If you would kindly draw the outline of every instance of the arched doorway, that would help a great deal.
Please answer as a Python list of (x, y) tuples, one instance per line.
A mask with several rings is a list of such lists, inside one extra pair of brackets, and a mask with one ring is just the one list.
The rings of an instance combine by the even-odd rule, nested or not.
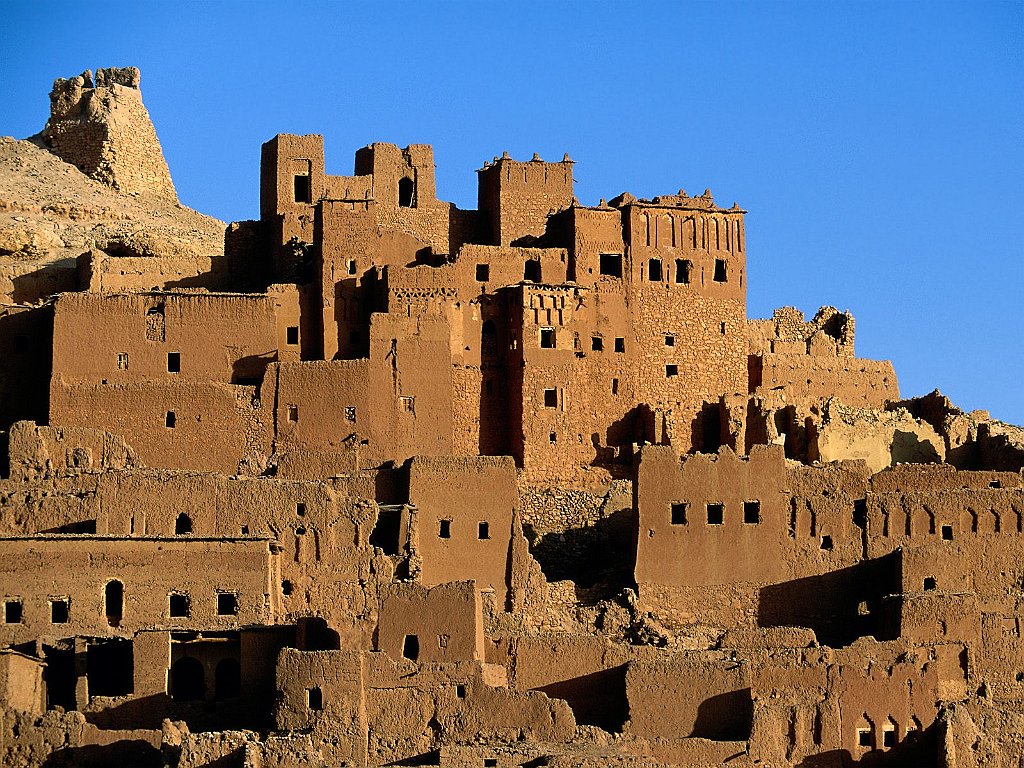
[(183, 657), (173, 664), (171, 670), (171, 688), (170, 692), (173, 699), (177, 701), (195, 701), (205, 699), (205, 673), (202, 663), (194, 657)]

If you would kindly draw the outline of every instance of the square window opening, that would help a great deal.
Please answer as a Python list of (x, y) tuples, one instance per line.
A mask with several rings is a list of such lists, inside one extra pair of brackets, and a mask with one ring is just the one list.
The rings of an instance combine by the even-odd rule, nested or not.
[(287, 420), (293, 423), (298, 421), (298, 413), (299, 413), (297, 405), (287, 405)]
[(217, 616), (237, 616), (239, 608), (237, 595), (233, 593), (222, 592), (217, 594)]
[(296, 515), (299, 517), (304, 517), (306, 513), (306, 504), (302, 502), (298, 502), (296, 505)]
[(555, 348), (555, 328), (540, 328), (540, 347), (550, 349)]
[(895, 747), (897, 742), (896, 733), (894, 730), (887, 729), (883, 731), (883, 746), (887, 748)]
[(665, 335), (664, 340), (665, 346), (670, 347), (675, 347), (675, 337), (671, 335)]
[(951, 525), (942, 525), (941, 530), (941, 536), (943, 540), (949, 541), (953, 540), (953, 529)]
[(760, 502), (756, 500), (753, 501), (745, 501), (743, 507), (744, 523), (749, 524), (760, 524)]
[(830, 535), (823, 535), (820, 540), (820, 549), (824, 551), (831, 551), (834, 546), (832, 538)]
[(592, 337), (592, 351), (598, 352), (603, 351), (603, 339), (600, 337), (594, 336), (596, 337)]
[(299, 341), (299, 330), (298, 326), (289, 326), (286, 330), (286, 344), (293, 346), (298, 345)]
[(50, 620), (52, 624), (64, 624), (69, 622), (69, 599), (67, 598), (50, 599), (50, 609), (51, 615)]
[(440, 649), (448, 648), (447, 647), (450, 640), (450, 635), (446, 634), (438, 634), (438, 645)]
[(307, 709), (311, 710), (318, 711), (323, 709), (323, 695), (320, 687), (312, 687), (306, 689), (306, 701)]
[(128, 353), (117, 353), (117, 366), (119, 370), (128, 370), (129, 366), (129, 358)]
[(925, 577), (923, 581), (923, 589), (926, 591), (931, 591), (936, 589), (936, 579), (933, 577)]
[(289, 596), (293, 594), (294, 587), (290, 580), (283, 580), (281, 583), (281, 587), (282, 595)]
[(555, 432), (551, 432), (550, 434), (549, 432), (549, 443), (554, 445), (557, 441), (557, 435)]
[(357, 261), (354, 259), (349, 259), (348, 262), (348, 273), (351, 275), (357, 275)]
[(498, 764), (497, 758), (484, 758), (483, 763), (484, 768), (497, 768)]
[(678, 284), (689, 284), (690, 282), (691, 263), (689, 260), (677, 259), (675, 262), (675, 282)]
[(678, 376), (678, 366), (675, 364), (667, 364), (665, 367), (665, 372), (666, 378), (672, 378)]
[(687, 503), (683, 502), (675, 502), (671, 504), (671, 525), (687, 525)]
[(710, 525), (724, 525), (724, 504), (718, 503), (709, 503), (706, 508), (707, 514), (707, 523)]
[(662, 282), (662, 260), (653, 258), (649, 260), (648, 269), (648, 277), (651, 282)]
[(190, 601), (187, 595), (178, 593), (173, 593), (169, 595), (169, 616), (172, 618), (186, 618), (190, 616)]
[(857, 742), (859, 747), (871, 747), (871, 733), (869, 729), (858, 729), (857, 734)]
[(169, 352), (167, 355), (167, 371), (171, 373), (178, 373), (181, 369), (181, 356), (179, 352)]
[(293, 185), (293, 196), (294, 202), (299, 203), (307, 204), (311, 203), (311, 180), (309, 175), (295, 175)]
[(167, 411), (165, 414), (165, 428), (172, 429), (176, 427), (176, 415), (174, 411)]
[(727, 262), (723, 259), (716, 259), (715, 263), (713, 280), (716, 282), (727, 282)]
[(553, 388), (548, 388), (544, 390), (544, 407), (551, 408), (557, 408), (558, 402), (557, 389)]
[(461, 684), (456, 686), (456, 694), (458, 698), (462, 699), (466, 699), (466, 686)]
[(478, 540), (487, 540), (490, 538), (489, 531), (489, 523), (485, 521), (480, 521), (478, 524)]
[(444, 519), (439, 521), (438, 533), (438, 537), (442, 539), (447, 539), (451, 538), (451, 520)]
[(614, 342), (615, 348), (615, 353), (625, 353), (625, 341), (624, 337), (616, 337)]
[(622, 254), (600, 254), (599, 261), (599, 271), (600, 275), (619, 278), (622, 277)]
[(524, 281), (541, 282), (541, 263), (537, 260), (529, 260), (525, 262), (524, 273)]
[(22, 623), (23, 615), (23, 604), (21, 600), (7, 600), (4, 604), (4, 623), (9, 624), (18, 624)]
[(489, 281), (489, 264), (477, 264), (475, 269), (476, 281), (481, 282), (485, 282)]

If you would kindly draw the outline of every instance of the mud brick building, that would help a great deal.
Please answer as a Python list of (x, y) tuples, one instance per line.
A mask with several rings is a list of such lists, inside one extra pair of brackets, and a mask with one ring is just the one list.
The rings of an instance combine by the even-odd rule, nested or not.
[[(438, 197), (431, 146), (375, 143), (356, 151), (352, 176), (326, 175), (322, 136), (277, 135), (261, 147), (260, 220), (221, 224), (180, 209), (132, 68), (56, 81), (46, 131), (32, 141), (0, 141), (0, 166), (56, 175), (83, 203), (55, 208), (27, 176), (11, 177), (22, 198), (0, 201), (0, 224), (27, 236), (0, 253), (0, 763), (6, 766), (87, 765), (267, 768), (406, 765), (468, 766), (994, 766), (1020, 768), (1024, 745), (1024, 430), (958, 409), (939, 393), (902, 401), (891, 363), (856, 358), (854, 317), (829, 306), (809, 318), (787, 306), (766, 319), (748, 319), (745, 210), (681, 191), (644, 201), (626, 193), (587, 207), (575, 198), (572, 160), (493, 158), (478, 169), (478, 208), (464, 211)], [(212, 254), (207, 229), (224, 233)]]

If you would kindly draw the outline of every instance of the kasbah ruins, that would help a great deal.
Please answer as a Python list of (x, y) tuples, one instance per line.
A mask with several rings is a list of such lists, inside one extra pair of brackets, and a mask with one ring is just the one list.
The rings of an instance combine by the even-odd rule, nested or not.
[(574, 197), (572, 160), (492, 158), (478, 170), (478, 210), (462, 210), (436, 197), (432, 146), (373, 143), (356, 151), (353, 176), (326, 176), (322, 135), (276, 135), (261, 147), (260, 220), (225, 224), (180, 206), (133, 67), (56, 80), (46, 129), (28, 140), (0, 139), (0, 610), (0, 765), (261, 768), (361, 766), (534, 767), (1024, 766), (1024, 430), (958, 408), (940, 393), (902, 400), (892, 364), (855, 357), (853, 316), (825, 306), (809, 319), (791, 307), (748, 320), (744, 209), (680, 191), (646, 200), (624, 193), (588, 207)]

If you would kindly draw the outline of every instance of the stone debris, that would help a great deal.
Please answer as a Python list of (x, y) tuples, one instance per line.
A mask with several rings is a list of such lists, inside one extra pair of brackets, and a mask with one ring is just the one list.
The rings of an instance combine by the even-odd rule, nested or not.
[(644, 201), (626, 192), (588, 208), (574, 196), (572, 159), (515, 161), (506, 152), (480, 167), (478, 209), (462, 210), (436, 196), (432, 147), (375, 143), (356, 151), (352, 176), (326, 175), (322, 135), (278, 135), (262, 146), (260, 220), (224, 224), (181, 207), (139, 89), (139, 70), (102, 69), (54, 83), (48, 127), (29, 141), (0, 138), (0, 766), (270, 767), (419, 765), (461, 768), (720, 766), (1019, 766), (1024, 749), (1024, 429), (960, 410), (938, 392), (902, 401), (892, 363), (856, 358), (854, 317), (827, 305), (810, 318), (788, 306), (766, 319), (747, 319), (745, 210), (681, 191)]

